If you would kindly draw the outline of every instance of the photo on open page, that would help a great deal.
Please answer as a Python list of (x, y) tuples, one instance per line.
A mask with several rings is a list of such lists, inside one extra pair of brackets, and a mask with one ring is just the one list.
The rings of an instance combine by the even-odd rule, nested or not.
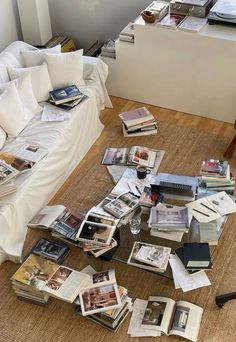
[(77, 235), (77, 239), (81, 241), (89, 241), (94, 242), (101, 245), (108, 245), (111, 243), (112, 237), (115, 231), (116, 227), (114, 226), (110, 226), (102, 224), (99, 224), (87, 221), (84, 221), (79, 230)]
[(74, 239), (81, 224), (84, 218), (84, 215), (73, 209), (66, 209), (53, 223), (51, 227), (53, 230), (68, 238), (73, 239)]
[(129, 149), (127, 148), (113, 148), (107, 147), (109, 148), (106, 148), (102, 162), (102, 164), (109, 165), (113, 165), (126, 164), (127, 162), (128, 155)]

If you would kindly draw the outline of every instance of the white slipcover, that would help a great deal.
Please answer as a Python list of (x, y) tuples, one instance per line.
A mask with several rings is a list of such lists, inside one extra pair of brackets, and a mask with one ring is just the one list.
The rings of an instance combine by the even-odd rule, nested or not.
[[(4, 261), (9, 259), (15, 262), (19, 262), (21, 257), (22, 250), (27, 230), (27, 224), (32, 217), (44, 206), (60, 187), (99, 136), (103, 128), (99, 118), (99, 111), (106, 106), (112, 106), (106, 90), (105, 83), (108, 72), (106, 64), (99, 59), (90, 57), (83, 57), (84, 63), (84, 77), (86, 85), (83, 89), (89, 96), (89, 98), (71, 111), (71, 118), (63, 122), (40, 122), (41, 114), (35, 115), (28, 125), (16, 138), (7, 140), (3, 150), (13, 152), (20, 146), (25, 143), (38, 144), (48, 149), (48, 155), (35, 165), (32, 170), (21, 175), (16, 179), (17, 192), (13, 194), (0, 198), (0, 264)], [(19, 51), (34, 49), (34, 47), (22, 42), (14, 42), (0, 54), (0, 64), (23, 67), (23, 59)]]

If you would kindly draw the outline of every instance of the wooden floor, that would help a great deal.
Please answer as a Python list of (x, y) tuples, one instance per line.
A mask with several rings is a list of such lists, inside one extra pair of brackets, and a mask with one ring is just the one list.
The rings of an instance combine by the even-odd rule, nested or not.
[[(236, 342), (236, 300), (227, 303), (223, 309), (217, 309), (214, 300), (216, 294), (232, 291), (236, 291), (236, 234), (235, 215), (231, 215), (229, 222), (217, 248), (219, 252), (214, 257), (214, 268), (209, 276), (212, 284), (211, 286), (185, 293), (180, 290), (174, 290), (173, 281), (148, 272), (113, 261), (108, 266), (116, 268), (116, 273), (127, 287), (132, 298), (147, 298), (147, 295), (162, 295), (178, 300), (187, 300), (204, 307), (204, 314), (199, 336), (199, 342)], [(157, 340), (153, 338), (137, 338), (131, 339), (127, 334), (129, 319), (127, 319), (117, 333), (111, 333), (85, 319), (76, 316), (71, 305), (54, 299), (47, 308), (43, 308), (17, 301), (10, 287), (10, 277), (18, 266), (6, 261), (0, 269), (0, 342), (36, 342), (40, 341), (51, 342), (109, 342), (113, 340), (117, 342), (130, 341), (140, 341), (152, 342)], [(120, 125), (117, 119), (118, 113), (144, 105), (134, 102), (112, 97), (113, 109), (104, 109), (101, 115), (101, 119), (104, 125), (110, 129), (104, 129), (101, 136), (87, 154), (69, 178), (49, 203), (57, 203), (77, 176), (86, 174), (97, 159), (97, 155), (115, 134)], [(199, 131), (214, 134), (220, 139), (227, 138), (231, 140), (235, 133), (233, 125), (227, 123), (216, 121), (174, 111), (145, 105), (161, 122), (185, 128), (195, 128)], [(76, 268), (76, 257), (78, 253), (75, 248), (69, 258), (70, 266)], [(162, 342), (173, 341), (184, 341), (182, 338), (163, 336), (157, 339)], [(104, 261), (93, 259), (95, 268), (102, 269)], [(85, 255), (79, 254), (80, 262), (88, 262)], [(230, 162), (236, 172), (235, 156), (231, 158)], [(43, 237), (48, 233), (42, 232)]]

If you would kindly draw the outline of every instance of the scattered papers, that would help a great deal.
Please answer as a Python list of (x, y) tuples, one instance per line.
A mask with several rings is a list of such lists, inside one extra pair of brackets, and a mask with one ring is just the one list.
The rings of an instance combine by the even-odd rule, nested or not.
[(69, 119), (70, 118), (70, 114), (64, 111), (61, 111), (57, 109), (52, 106), (48, 105), (44, 105), (44, 106), (42, 114), (41, 121), (47, 122), (56, 121), (64, 121)]
[(187, 292), (198, 288), (211, 285), (210, 281), (205, 272), (203, 271), (198, 272), (193, 274), (189, 274), (182, 263), (176, 255), (171, 255), (169, 261), (172, 270), (174, 281), (176, 287), (174, 288), (179, 288), (179, 286), (182, 288), (183, 292)]

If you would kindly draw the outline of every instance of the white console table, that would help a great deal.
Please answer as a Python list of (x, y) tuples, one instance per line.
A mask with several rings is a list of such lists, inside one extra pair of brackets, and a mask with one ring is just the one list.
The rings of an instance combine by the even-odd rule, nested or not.
[(232, 27), (220, 25), (207, 25), (198, 33), (170, 29), (161, 27), (154, 24), (146, 24), (141, 17), (135, 21), (134, 30), (135, 40), (134, 44), (117, 40), (116, 45), (116, 60), (102, 57), (109, 67), (109, 74), (107, 84), (109, 94), (128, 99), (201, 116), (233, 123), (236, 117), (236, 27)]

